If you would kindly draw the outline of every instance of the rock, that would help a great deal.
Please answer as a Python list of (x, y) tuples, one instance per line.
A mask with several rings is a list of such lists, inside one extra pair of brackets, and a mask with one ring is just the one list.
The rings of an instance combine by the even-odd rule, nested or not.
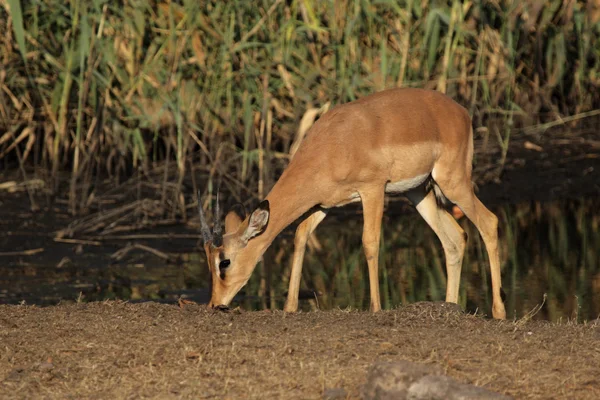
[(495, 393), (483, 388), (472, 385), (460, 383), (452, 378), (443, 375), (439, 367), (404, 361), (375, 363), (369, 372), (366, 384), (363, 388), (363, 398), (369, 400), (407, 399), (414, 400), (468, 400), (472, 399), (493, 400), (499, 400), (510, 399), (510, 397)]
[(43, 372), (47, 371), (51, 371), (54, 367), (53, 363), (51, 362), (40, 363), (38, 369)]
[(403, 399), (407, 398), (408, 391), (412, 383), (427, 375), (440, 375), (441, 371), (438, 367), (414, 363), (402, 360), (395, 362), (383, 362), (374, 364), (369, 371), (367, 382), (363, 391), (363, 398), (368, 399), (389, 400), (396, 399)]
[(323, 391), (323, 395), (322, 399), (325, 400), (339, 400), (346, 399), (347, 395), (346, 391), (342, 388), (326, 388), (324, 392)]
[(481, 387), (461, 383), (447, 376), (435, 376), (429, 375), (420, 379), (411, 385), (408, 391), (407, 399), (414, 400), (434, 400), (438, 399), (455, 400), (501, 400), (510, 399), (510, 397), (496, 393), (490, 391)]

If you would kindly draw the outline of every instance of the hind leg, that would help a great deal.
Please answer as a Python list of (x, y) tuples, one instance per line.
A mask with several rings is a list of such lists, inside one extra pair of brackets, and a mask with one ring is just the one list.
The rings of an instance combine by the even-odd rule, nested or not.
[(446, 302), (457, 303), (460, 283), (460, 277), (464, 252), (466, 244), (466, 234), (450, 214), (438, 205), (433, 191), (426, 192), (423, 187), (419, 188), (406, 193), (406, 195), (413, 203), (420, 214), (436, 234), (441, 242), (444, 250), (446, 261), (447, 279)]
[(497, 217), (484, 206), (474, 193), (469, 174), (465, 174), (461, 177), (459, 173), (454, 169), (449, 169), (444, 173), (437, 166), (431, 174), (443, 193), (451, 202), (455, 203), (476, 227), (480, 233), (485, 244), (490, 262), (493, 300), (492, 311), (493, 317), (497, 319), (506, 319), (505, 307), (501, 295), (501, 279), (500, 262), (498, 246), (498, 222)]

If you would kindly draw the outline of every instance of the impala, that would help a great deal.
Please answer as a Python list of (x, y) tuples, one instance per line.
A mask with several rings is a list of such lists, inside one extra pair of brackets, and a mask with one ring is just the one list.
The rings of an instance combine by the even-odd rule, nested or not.
[(235, 212), (228, 213), (225, 219), (225, 231), (223, 235), (218, 211), (213, 232), (209, 228), (201, 208), (201, 229), (212, 282), (211, 307), (227, 307), (238, 291), (245, 285), (266, 249), (283, 229), (304, 214), (308, 216), (297, 226), (288, 295), (284, 308), (289, 313), (297, 310), (302, 264), (308, 238), (325, 216), (328, 209), (356, 202), (362, 203), (364, 221), (362, 241), (368, 265), (370, 285), (370, 309), (375, 312), (381, 309), (378, 276), (378, 254), (385, 193), (404, 193), (440, 239), (445, 253), (447, 274), (446, 302), (457, 303), (461, 269), (466, 242), (466, 234), (455, 220), (441, 205), (448, 200), (458, 206), (479, 231), (486, 246), (490, 263), (493, 299), (492, 312), (494, 318), (504, 319), (506, 314), (501, 294), (501, 279), (496, 216), (486, 208), (474, 194), (472, 183), (473, 132), (470, 117), (465, 109), (442, 93), (428, 90), (401, 88), (386, 90), (336, 107), (324, 114), (312, 127), (288, 166), (263, 202), (248, 216), (243, 218)]

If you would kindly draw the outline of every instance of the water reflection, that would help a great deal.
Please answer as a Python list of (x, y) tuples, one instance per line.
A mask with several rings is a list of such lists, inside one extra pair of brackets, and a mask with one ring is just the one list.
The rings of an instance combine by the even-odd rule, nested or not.
[[(588, 320), (600, 316), (600, 264), (598, 260), (600, 245), (600, 203), (596, 198), (546, 203), (536, 202), (492, 208), (499, 218), (501, 258), (503, 262), (503, 285), (507, 295), (506, 304), (508, 317), (522, 317), (547, 297), (545, 304), (534, 318), (553, 320), (567, 319)], [(177, 263), (166, 265), (162, 260), (140, 253), (125, 264), (111, 264), (108, 256), (92, 255), (87, 259), (65, 264), (59, 268), (16, 260), (0, 267), (0, 303), (55, 304), (60, 301), (119, 299), (138, 300), (175, 301), (181, 294), (199, 302), (206, 302), (209, 296), (207, 268), (202, 253), (177, 254)], [(369, 304), (368, 275), (361, 244), (362, 217), (355, 216), (343, 220), (329, 217), (319, 228), (306, 256), (303, 271), (301, 308), (306, 309), (348, 307), (367, 309)], [(422, 219), (415, 212), (404, 216), (386, 216), (382, 234), (380, 273), (382, 307), (387, 308), (422, 300), (444, 300), (446, 283), (443, 250), (435, 235)], [(249, 309), (269, 307), (282, 309), (287, 289), (293, 242), (293, 230), (288, 230), (276, 241), (254, 273), (238, 303)], [(491, 314), (491, 290), (487, 255), (482, 241), (473, 225), (463, 218), (459, 223), (469, 235), (461, 282), (460, 304), (468, 310)]]
[[(534, 318), (553, 320), (576, 318), (580, 321), (598, 318), (600, 314), (600, 264), (598, 260), (600, 245), (600, 203), (596, 198), (547, 203), (536, 202), (498, 207), (492, 210), (499, 216), (500, 249), (503, 262), (503, 285), (507, 295), (506, 304), (509, 317), (521, 317), (543, 302), (545, 293), (547, 297), (544, 305)], [(416, 213), (409, 215), (386, 218), (383, 229), (381, 250), (380, 279), (382, 305), (385, 309), (409, 302), (444, 299), (446, 283), (443, 250), (434, 233)], [(367, 309), (369, 305), (368, 274), (361, 246), (362, 219), (358, 217), (343, 222), (326, 220), (316, 231), (320, 249), (307, 252), (303, 272), (303, 287), (313, 289), (321, 295), (315, 300), (304, 304), (304, 309), (313, 308), (351, 307)], [(459, 222), (469, 236), (463, 267), (459, 301), (469, 312), (491, 313), (491, 286), (488, 260), (484, 245), (475, 227), (464, 218)], [(273, 278), (271, 286), (260, 266), (249, 284), (249, 293), (271, 293), (273, 306), (282, 307), (289, 273), (292, 239), (279, 240), (275, 245), (286, 249), (283, 256), (276, 247), (262, 268), (278, 278)], [(253, 300), (247, 300), (245, 306), (256, 307), (261, 305)]]

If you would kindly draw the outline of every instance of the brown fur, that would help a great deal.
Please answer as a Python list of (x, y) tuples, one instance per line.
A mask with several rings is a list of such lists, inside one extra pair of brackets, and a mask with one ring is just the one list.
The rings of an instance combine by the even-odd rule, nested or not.
[[(471, 183), (471, 166), (473, 151), (471, 120), (466, 110), (444, 94), (423, 89), (389, 89), (337, 107), (323, 115), (310, 130), (290, 163), (266, 199), (271, 209), (267, 212), (268, 225), (262, 223), (265, 216), (257, 210), (242, 222), (226, 223), (223, 252), (231, 261), (226, 278), (213, 283), (212, 305), (228, 304), (249, 278), (260, 257), (281, 230), (315, 206), (321, 206), (299, 226), (296, 234), (294, 258), (286, 311), (296, 311), (301, 267), (307, 238), (325, 216), (326, 209), (357, 201), (362, 201), (364, 215), (363, 244), (369, 268), (372, 310), (379, 311), (378, 256), (380, 230), (386, 185), (395, 184), (406, 188), (406, 193), (442, 242), (446, 256), (448, 274), (447, 301), (457, 302), (461, 266), (465, 243), (462, 230), (449, 213), (437, 206), (433, 192), (425, 190), (426, 179), (430, 176), (435, 182), (435, 192), (459, 206), (481, 232), (490, 257), (493, 292), (493, 313), (496, 318), (505, 318), (504, 305), (500, 296), (500, 266), (497, 245), (497, 219), (475, 197)], [(212, 274), (218, 278), (218, 250), (208, 247), (207, 253)]]

